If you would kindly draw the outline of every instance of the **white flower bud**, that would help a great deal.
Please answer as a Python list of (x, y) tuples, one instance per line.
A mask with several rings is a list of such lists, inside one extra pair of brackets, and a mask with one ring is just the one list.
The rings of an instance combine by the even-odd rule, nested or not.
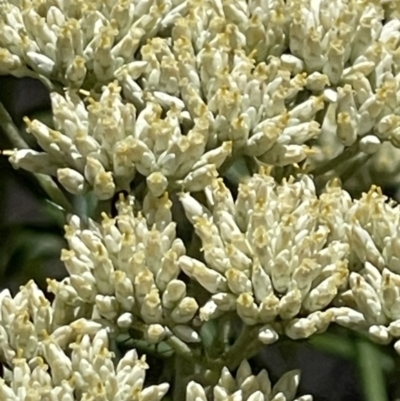
[(144, 297), (140, 312), (143, 319), (147, 323), (158, 323), (162, 318), (162, 310), (160, 297), (158, 289), (153, 289)]
[(207, 399), (205, 391), (203, 387), (199, 384), (193, 381), (190, 381), (187, 386), (186, 389), (186, 401), (207, 401)]
[(113, 177), (111, 172), (100, 172), (95, 178), (93, 185), (93, 189), (95, 194), (99, 200), (106, 200), (112, 198), (115, 192), (116, 187), (114, 182)]
[(151, 344), (156, 344), (162, 341), (164, 338), (166, 334), (164, 327), (159, 324), (150, 324), (146, 329), (145, 333), (144, 333), (146, 341), (147, 341)]
[(147, 177), (146, 182), (149, 190), (153, 196), (158, 197), (162, 195), (166, 190), (168, 186), (168, 181), (167, 179), (162, 173), (158, 172), (154, 172)]
[(85, 61), (84, 57), (80, 56), (75, 56), (74, 60), (72, 62), (68, 67), (65, 74), (66, 79), (70, 82), (72, 88), (73, 87), (80, 87), (83, 83), (86, 76), (87, 70), (85, 65)]
[(235, 269), (228, 269), (225, 274), (229, 288), (234, 294), (239, 295), (246, 292), (252, 293), (252, 283), (245, 273), (242, 272)]
[(50, 366), (52, 373), (52, 380), (55, 385), (59, 385), (63, 380), (67, 380), (71, 378), (72, 372), (72, 367), (71, 360), (68, 358), (57, 344), (48, 339), (42, 342), (41, 345), (42, 351), (45, 357), (47, 362)]
[(342, 307), (338, 308), (330, 308), (334, 314), (334, 321), (338, 324), (355, 330), (359, 330), (365, 328), (367, 324), (366, 325), (366, 320), (363, 314), (350, 308), (346, 307)]
[(367, 135), (361, 139), (359, 144), (360, 148), (360, 152), (361, 151), (367, 154), (373, 154), (377, 152), (380, 148), (381, 143), (378, 137), (374, 135)]
[(185, 297), (186, 293), (186, 286), (184, 282), (180, 280), (173, 280), (168, 283), (165, 291), (163, 292), (162, 299), (162, 303), (165, 308), (170, 309), (174, 307), (181, 299)]
[(179, 260), (179, 265), (183, 272), (189, 276), (189, 277), (194, 278), (207, 290), (212, 293), (223, 292), (227, 290), (226, 279), (222, 275), (215, 271), (211, 269), (209, 269), (201, 262), (186, 256), (182, 256)]
[(117, 325), (122, 329), (129, 329), (132, 325), (134, 321), (134, 317), (131, 313), (127, 312), (120, 315), (117, 320)]
[(368, 322), (372, 322), (377, 323), (384, 322), (384, 317), (382, 312), (382, 306), (378, 295), (373, 288), (373, 287), (368, 284), (362, 276), (357, 273), (351, 273), (349, 283), (355, 300), (357, 304), (358, 308), (363, 314), (365, 318)]
[(254, 298), (248, 293), (243, 293), (238, 297), (236, 302), (237, 312), (239, 316), (245, 324), (250, 325), (255, 325), (258, 321), (258, 310), (257, 306), (254, 301)]
[(63, 187), (69, 192), (75, 195), (82, 195), (86, 192), (87, 188), (84, 177), (77, 171), (70, 168), (62, 168), (57, 170), (57, 176), (58, 180)]
[(298, 314), (300, 310), (302, 301), (302, 296), (301, 291), (296, 287), (291, 288), (280, 300), (279, 305), (279, 315), (284, 319), (288, 319), (292, 318)]
[(232, 311), (236, 309), (236, 304), (237, 296), (233, 294), (229, 293), (217, 293), (219, 294), (214, 294), (211, 299), (212, 299), (221, 311), (226, 312)]
[(207, 185), (211, 185), (212, 181), (219, 175), (214, 164), (208, 164), (190, 173), (186, 176), (184, 180), (176, 182), (177, 184), (182, 186), (186, 191), (191, 192), (195, 192), (203, 190)]
[(124, 272), (118, 270), (114, 272), (114, 276), (115, 298), (125, 311), (131, 311), (135, 303), (134, 296), (133, 283), (129, 280)]
[(97, 309), (101, 316), (102, 316), (108, 320), (112, 321), (118, 316), (119, 312), (118, 307), (118, 303), (115, 298), (116, 297), (109, 296), (105, 296), (98, 294), (95, 298), (95, 302)]
[(258, 334), (258, 339), (264, 344), (268, 345), (272, 344), (278, 340), (279, 336), (275, 329), (270, 325), (265, 325), (260, 328)]
[(179, 324), (186, 323), (190, 321), (194, 316), (198, 309), (198, 305), (195, 299), (190, 297), (184, 297), (179, 303), (176, 308), (172, 311), (170, 316), (173, 321)]
[(42, 74), (46, 76), (50, 76), (52, 74), (55, 64), (51, 59), (46, 56), (42, 54), (38, 53), (31, 51), (33, 52), (28, 52), (27, 51), (26, 56), (30, 64), (34, 69), (35, 70)]
[(74, 331), (77, 335), (82, 335), (82, 336), (86, 334), (91, 336), (96, 334), (97, 332), (103, 328), (101, 324), (96, 322), (82, 318), (77, 320), (70, 324), (70, 326)]
[(213, 165), (217, 168), (219, 168), (231, 153), (232, 149), (232, 142), (228, 141), (230, 142), (225, 142), (219, 147), (209, 151), (203, 154), (197, 162), (193, 165), (192, 169), (195, 170), (199, 169), (204, 166), (209, 165)]
[(183, 341), (189, 343), (197, 343), (201, 342), (201, 338), (197, 332), (195, 330), (188, 326), (184, 325), (178, 325), (173, 327), (172, 326), (172, 330), (175, 335)]
[(380, 325), (373, 325), (368, 329), (368, 333), (370, 337), (373, 341), (377, 343), (386, 345), (390, 343), (392, 339), (392, 337), (390, 336), (388, 328), (384, 326)]
[[(47, 153), (39, 152), (29, 149), (13, 150), (9, 159), (14, 168), (21, 168), (31, 172), (44, 174), (51, 175), (56, 175), (58, 167), (60, 167)], [(5, 155), (9, 154), (5, 151), (3, 151), (4, 156)]]

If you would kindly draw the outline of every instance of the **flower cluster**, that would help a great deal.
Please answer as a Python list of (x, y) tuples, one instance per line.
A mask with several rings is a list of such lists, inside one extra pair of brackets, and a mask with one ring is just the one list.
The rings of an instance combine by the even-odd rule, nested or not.
[(169, 329), (187, 342), (196, 342), (200, 340), (198, 334), (191, 326), (191, 322), (198, 309), (198, 302), (187, 294), (186, 284), (178, 278), (180, 271), (178, 259), (185, 254), (185, 247), (182, 240), (175, 238), (175, 223), (171, 221), (171, 203), (166, 195), (161, 198), (146, 198), (142, 212), (135, 215), (133, 211), (133, 199), (121, 199), (118, 203), (118, 215), (113, 219), (104, 214), (101, 224), (91, 222), (89, 227), (85, 228), (76, 215), (72, 217), (68, 226), (66, 236), (70, 249), (62, 252), (61, 259), (65, 264), (69, 277), (61, 282), (49, 281), (49, 288), (68, 305), (74, 306), (84, 304), (92, 305), (94, 308), (90, 317), (115, 330), (122, 331), (134, 328), (141, 330), (148, 343), (157, 343), (171, 334)]
[(161, 196), (166, 189), (183, 188), (189, 191), (200, 191), (217, 176), (217, 170), (231, 153), (232, 143), (228, 141), (207, 152), (206, 147), (210, 129), (209, 122), (204, 118), (196, 119), (187, 132), (183, 132), (181, 126), (185, 118), (178, 107), (172, 104), (164, 118), (162, 114), (163, 110), (158, 102), (149, 99), (144, 109), (136, 116), (136, 110), (133, 105), (122, 101), (118, 85), (112, 83), (105, 88), (99, 101), (90, 100), (88, 108), (75, 92), (68, 92), (65, 98), (57, 93), (52, 94), (55, 130), (36, 120), (32, 122), (26, 119), (28, 132), (34, 135), (44, 152), (39, 152), (29, 149), (15, 150), (10, 159), (14, 166), (38, 173), (50, 174), (57, 177), (60, 183), (72, 194), (81, 195), (92, 189), (97, 198), (102, 200), (111, 198), (118, 190), (130, 190), (130, 185), (137, 172), (146, 178), (147, 188), (153, 196)]
[[(344, 191), (336, 186), (331, 186), (329, 202), (324, 198), (327, 221), (330, 226), (332, 238), (346, 236), (350, 246), (351, 251), (349, 255), (351, 273), (349, 281), (349, 289), (342, 294), (340, 299), (343, 306), (336, 319), (337, 323), (360, 330), (366, 330), (374, 340), (383, 343), (388, 343), (394, 338), (400, 338), (399, 292), (400, 284), (400, 271), (399, 262), (400, 258), (399, 235), (400, 207), (381, 193), (379, 188), (373, 187), (358, 200), (350, 201), (349, 196), (343, 196)], [(396, 343), (395, 347), (399, 351), (400, 343)], [(342, 219), (347, 224), (339, 224)]]
[(165, 383), (144, 388), (145, 371), (148, 367), (143, 357), (139, 358), (135, 350), (128, 351), (115, 366), (112, 359), (113, 353), (109, 351), (109, 343), (107, 333), (104, 329), (97, 332), (94, 336), (84, 335), (69, 344), (69, 350), (65, 351), (51, 338), (44, 339), (40, 344), (40, 356), (33, 358), (28, 358), (18, 355), (13, 361), (14, 371), (7, 371), (4, 380), (0, 379), (0, 398), (9, 401), (36, 400), (41, 399), (65, 401), (76, 400), (102, 400), (106, 401), (117, 400), (126, 401), (134, 399), (139, 399), (143, 401), (160, 401), (168, 390), (169, 385)]
[[(26, 117), (27, 132), (33, 135), (42, 150), (24, 149), (5, 151), (14, 167), (52, 176), (69, 193), (80, 197), (92, 191), (96, 199), (106, 202), (121, 192), (115, 217), (103, 213), (101, 222), (72, 215), (65, 229), (68, 246), (61, 255), (69, 276), (60, 282), (48, 279), (48, 290), (56, 297), (50, 303), (32, 281), (13, 298), (7, 290), (0, 293), (0, 360), (7, 365), (0, 386), (0, 398), (12, 401), (42, 400), (159, 401), (170, 390), (167, 384), (144, 387), (146, 361), (131, 350), (114, 365), (112, 351), (119, 333), (135, 336), (138, 330), (148, 344), (167, 343), (176, 354), (191, 364), (193, 376), (185, 382), (187, 401), (225, 400), (250, 401), (290, 401), (296, 398), (299, 372), (287, 372), (273, 388), (265, 370), (255, 377), (246, 361), (241, 364), (234, 379), (224, 366), (234, 369), (261, 344), (271, 344), (283, 335), (298, 340), (325, 331), (332, 322), (369, 334), (372, 339), (385, 345), (395, 340), (395, 348), (400, 354), (400, 206), (388, 200), (376, 186), (356, 200), (333, 179), (322, 191), (326, 173), (342, 174), (370, 160), (370, 174), (385, 170), (390, 180), (399, 179), (400, 164), (394, 160), (400, 147), (400, 3), (395, 1), (355, 0), (0, 0), (0, 73), (39, 78), (51, 91), (53, 126)], [(243, 324), (242, 334), (231, 347), (224, 331), (205, 345), (208, 327), (223, 324), (231, 316), (239, 316)], [(228, 188), (229, 175), (237, 166), (236, 161), (246, 163), (248, 175), (240, 173), (237, 197)], [(188, 229), (192, 241), (177, 237), (177, 219)], [(200, 371), (205, 387), (193, 381)], [(310, 401), (310, 395), (295, 400)]]
[[(203, 320), (213, 318), (235, 309), (246, 325), (265, 324), (260, 330), (259, 339), (266, 343), (276, 341), (280, 330), (292, 338), (305, 338), (318, 331), (323, 331), (334, 318), (334, 314), (326, 308), (347, 282), (348, 272), (346, 258), (349, 246), (340, 240), (328, 242), (329, 228), (323, 221), (319, 203), (312, 180), (306, 175), (296, 182), (292, 180), (277, 186), (273, 178), (261, 171), (239, 187), (236, 202), (221, 180), (216, 180), (207, 193), (211, 211), (200, 204), (190, 194), (182, 194), (181, 199), (187, 216), (194, 225), (195, 231), (201, 239), (205, 263), (185, 255), (180, 257), (179, 265), (186, 274), (197, 281), (213, 295), (201, 309), (200, 313)], [(302, 315), (307, 317), (298, 319)]]
[(167, 29), (187, 6), (183, 1), (156, 1), (152, 0), (138, 1), (117, 1), (105, 2), (97, 0), (88, 2), (80, 1), (8, 1), (0, 2), (0, 73), (10, 73), (16, 76), (29, 76), (31, 71), (70, 87), (95, 87), (112, 81), (120, 68), (132, 62), (135, 58), (135, 53), (141, 43)]
[[(307, 395), (295, 398), (300, 378), (300, 372), (295, 370), (288, 372), (282, 376), (276, 384), (272, 386), (267, 371), (263, 370), (256, 376), (252, 374), (251, 368), (247, 361), (243, 361), (240, 365), (236, 374), (236, 378), (233, 378), (231, 374), (227, 368), (223, 368), (218, 383), (213, 389), (214, 401), (223, 401), (232, 399), (242, 401), (312, 401), (312, 396)], [(187, 392), (186, 401), (207, 401), (206, 393), (203, 387), (195, 382), (190, 382), (187, 387)]]

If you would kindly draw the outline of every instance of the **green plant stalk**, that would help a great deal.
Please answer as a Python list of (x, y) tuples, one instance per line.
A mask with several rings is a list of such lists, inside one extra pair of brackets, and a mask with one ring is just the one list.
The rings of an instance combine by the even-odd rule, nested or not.
[(347, 148), (341, 153), (336, 157), (314, 168), (307, 172), (307, 173), (312, 175), (316, 177), (320, 176), (336, 168), (342, 164), (349, 160), (359, 153), (359, 143), (358, 139), (355, 143)]
[(244, 325), (239, 336), (236, 341), (230, 349), (222, 356), (221, 360), (223, 364), (229, 368), (227, 369), (233, 370), (241, 363), (243, 359), (247, 359), (248, 355), (247, 354), (248, 345), (252, 343), (256, 333), (256, 328)]
[(387, 396), (385, 379), (381, 363), (380, 355), (375, 345), (364, 339), (360, 338), (355, 341), (357, 353), (357, 363), (362, 387), (364, 392), (365, 401), (388, 401), (388, 396)]
[[(73, 213), (73, 207), (69, 201), (51, 177), (41, 174), (34, 173), (34, 175), (40, 185), (49, 197), (52, 202), (64, 209), (66, 213)], [(2, 103), (0, 101), (0, 127), (4, 132), (12, 145), (13, 146), (18, 149), (29, 149), (28, 145), (21, 136), (10, 115)]]

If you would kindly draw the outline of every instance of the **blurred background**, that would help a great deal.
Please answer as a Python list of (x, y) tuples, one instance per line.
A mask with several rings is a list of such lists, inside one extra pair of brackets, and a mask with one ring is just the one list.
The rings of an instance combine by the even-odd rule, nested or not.
[[(327, 333), (313, 337), (312, 341), (300, 342), (285, 341), (265, 348), (250, 362), (256, 371), (266, 367), (274, 383), (286, 371), (298, 368), (302, 371), (300, 394), (313, 393), (315, 401), (375, 401), (400, 400), (399, 384), (400, 374), (399, 362), (391, 348), (374, 345), (357, 335), (337, 327), (331, 327)], [(46, 195), (37, 183), (33, 175), (20, 170), (14, 170), (5, 157), (0, 155), (0, 289), (10, 288), (14, 295), (20, 286), (32, 278), (46, 291), (46, 277), (61, 279), (67, 273), (59, 259), (61, 249), (66, 246), (63, 236), (64, 215), (46, 199)], [(36, 118), (52, 125), (49, 93), (39, 82), (29, 79), (18, 79), (10, 77), (0, 77), (0, 100), (6, 108), (26, 141), (31, 147), (37, 149), (37, 145), (24, 130), (22, 118), (27, 115), (32, 119)], [(0, 149), (9, 149), (13, 148), (0, 128)], [(151, 356), (148, 360), (150, 368), (155, 361)], [(387, 188), (387, 192), (393, 196), (394, 192), (393, 188)], [(150, 375), (149, 380), (157, 380)]]

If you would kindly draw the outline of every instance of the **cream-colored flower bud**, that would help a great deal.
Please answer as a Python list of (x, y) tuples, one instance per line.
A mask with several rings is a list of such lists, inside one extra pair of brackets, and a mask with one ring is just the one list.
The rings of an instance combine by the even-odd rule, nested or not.
[(306, 122), (291, 126), (287, 127), (283, 130), (282, 135), (289, 135), (291, 143), (300, 145), (313, 138), (319, 135), (320, 129), (319, 123), (315, 121)]
[(153, 196), (158, 197), (162, 195), (167, 189), (168, 185), (168, 181), (167, 179), (162, 173), (158, 172), (154, 172), (147, 177), (146, 182), (149, 190)]
[(23, 64), (19, 56), (12, 54), (8, 49), (0, 48), (0, 75), (6, 75), (10, 74), (18, 78), (23, 77), (26, 73), (26, 69)]
[(116, 187), (114, 181), (113, 177), (111, 172), (100, 172), (95, 178), (93, 185), (93, 189), (95, 194), (99, 200), (106, 200), (112, 198), (115, 192)]
[(270, 277), (267, 274), (257, 258), (253, 262), (253, 266), (251, 280), (252, 285), (254, 294), (258, 302), (263, 302), (265, 298), (273, 293), (273, 289)]
[(386, 315), (391, 319), (396, 320), (400, 318), (400, 293), (399, 289), (400, 285), (400, 275), (393, 273), (388, 269), (384, 268), (382, 272), (381, 288), (375, 288), (374, 287), (375, 291), (379, 291), (381, 298), (384, 311)]
[(96, 322), (85, 319), (83, 318), (79, 318), (81, 319), (76, 320), (70, 324), (70, 326), (74, 331), (77, 335), (82, 335), (82, 336), (86, 334), (90, 336), (94, 336), (97, 332), (103, 328), (101, 324)]
[(238, 315), (242, 319), (245, 324), (250, 325), (255, 325), (258, 321), (258, 309), (251, 294), (247, 293), (243, 293), (237, 298), (236, 305)]
[(71, 274), (70, 279), (71, 284), (75, 289), (80, 297), (84, 300), (89, 303), (94, 303), (95, 298), (97, 289), (96, 286), (96, 281), (93, 275), (89, 272), (86, 272), (80, 275), (75, 274)]
[(231, 154), (232, 150), (232, 142), (228, 141), (229, 142), (224, 142), (221, 146), (215, 149), (209, 151), (203, 154), (197, 162), (193, 165), (192, 169), (195, 170), (199, 169), (204, 166), (209, 165), (213, 165), (217, 168), (219, 168), (230, 154)]
[(375, 266), (379, 268), (384, 268), (385, 263), (381, 254), (377, 248), (373, 240), (368, 232), (358, 224), (353, 224), (349, 230), (349, 236), (351, 245), (361, 262), (365, 262), (367, 261), (371, 263)]
[[(342, 278), (342, 273), (336, 273), (322, 281), (319, 285), (312, 289), (306, 297), (303, 302), (303, 307), (312, 312), (319, 310), (321, 310), (330, 304), (330, 303), (336, 295), (338, 291), (338, 287), (341, 285), (344, 280)], [(343, 277), (343, 278), (347, 277), (347, 274)]]
[(60, 166), (46, 153), (40, 152), (35, 151), (31, 149), (21, 149), (19, 150), (15, 150), (11, 152), (3, 151), (4, 155), (10, 154), (9, 160), (15, 169), (21, 168), (31, 172), (44, 174), (51, 175), (56, 175), (57, 170)]
[(134, 315), (133, 317), (132, 313), (127, 312), (120, 315), (117, 320), (117, 326), (122, 329), (129, 329), (132, 325), (134, 322)]
[(73, 339), (73, 334), (74, 336), (73, 329), (69, 326), (61, 326), (54, 330), (51, 334), (51, 340), (64, 350), (69, 344), (70, 344)]
[(69, 192), (75, 195), (81, 195), (85, 194), (87, 190), (87, 186), (85, 182), (85, 178), (77, 171), (70, 168), (61, 168), (57, 170), (57, 176), (58, 180), (63, 187)]
[(207, 185), (211, 185), (212, 181), (219, 175), (214, 164), (208, 164), (190, 173), (182, 180), (177, 182), (177, 184), (182, 186), (186, 191), (191, 192), (195, 192), (203, 190)]
[(86, 60), (81, 56), (75, 56), (74, 60), (72, 62), (68, 67), (66, 70), (65, 76), (66, 78), (69, 82), (72, 88), (73, 87), (81, 87), (83, 83), (86, 76), (87, 70), (85, 64)]
[(258, 335), (258, 339), (264, 344), (269, 345), (274, 343), (279, 339), (279, 335), (272, 325), (263, 325), (259, 330)]
[(114, 277), (112, 281), (114, 282), (115, 294), (115, 298), (118, 303), (122, 306), (123, 310), (127, 311), (131, 311), (133, 308), (135, 303), (133, 285), (131, 281), (124, 272), (118, 270), (113, 273)]
[(259, 320), (264, 323), (272, 322), (276, 317), (279, 313), (279, 304), (280, 300), (279, 299), (275, 294), (271, 293), (271, 294), (264, 298), (260, 305), (258, 310), (259, 312)]
[(299, 319), (294, 319), (289, 321), (285, 326), (285, 334), (290, 338), (294, 340), (307, 338), (317, 332), (317, 328), (315, 324), (311, 319), (305, 318), (301, 318)]
[(220, 274), (212, 269), (208, 269), (203, 263), (194, 259), (184, 255), (179, 260), (179, 265), (183, 272), (189, 276), (189, 277), (194, 278), (207, 290), (212, 293), (223, 292), (227, 290), (227, 282), (225, 278)]
[(288, 319), (292, 318), (298, 314), (300, 310), (302, 301), (302, 295), (300, 290), (295, 286), (294, 286), (280, 299), (279, 306), (279, 315), (284, 319)]
[(186, 293), (186, 286), (184, 282), (176, 279), (169, 282), (162, 296), (162, 303), (164, 308), (170, 309), (174, 307), (181, 299), (185, 297)]
[(245, 154), (251, 156), (258, 157), (264, 154), (270, 150), (274, 145), (282, 132), (280, 128), (270, 124), (262, 127), (262, 132), (256, 132), (257, 126), (254, 130), (255, 133), (248, 139), (245, 149)]
[(334, 320), (336, 323), (354, 330), (358, 330), (366, 328), (367, 325), (366, 320), (363, 314), (350, 308), (346, 307), (342, 307), (338, 308), (330, 308), (334, 314)]
[(381, 143), (378, 137), (374, 135), (367, 135), (361, 139), (359, 144), (360, 148), (361, 151), (367, 154), (373, 154), (377, 152), (380, 148)]
[(220, 293), (212, 295), (212, 300), (218, 307), (221, 311), (226, 312), (235, 310), (237, 297), (236, 295), (229, 293)]
[[(134, 287), (135, 287), (134, 291), (136, 299), (141, 303), (146, 295), (148, 295), (153, 288), (155, 288), (154, 277), (152, 273), (147, 269), (146, 270), (140, 271), (134, 278)], [(142, 260), (145, 261), (145, 259)]]
[(390, 323), (388, 327), (389, 333), (391, 336), (399, 338), (400, 336), (400, 319), (399, 319)]
[(245, 273), (242, 272), (235, 269), (228, 269), (225, 274), (229, 288), (234, 294), (239, 295), (247, 292), (252, 294), (252, 284), (250, 280)]
[(349, 112), (345, 111), (339, 113), (337, 117), (337, 135), (341, 142), (346, 146), (350, 146), (356, 141), (358, 132), (357, 127), (358, 120), (352, 116)]
[(150, 324), (146, 329), (144, 334), (146, 341), (150, 343), (151, 344), (156, 344), (162, 341), (165, 337), (166, 336), (166, 332), (163, 326), (159, 324)]
[(199, 384), (193, 381), (189, 382), (186, 388), (186, 401), (207, 401), (207, 399), (205, 391), (203, 387)]
[(390, 343), (392, 340), (392, 338), (387, 327), (380, 325), (373, 325), (369, 327), (368, 332), (369, 336), (373, 341), (377, 343), (386, 345)]
[(283, 145), (277, 144), (265, 154), (258, 159), (264, 163), (277, 165), (282, 166), (299, 163), (314, 153), (313, 150), (304, 145), (297, 145), (293, 144), (287, 145)]
[(27, 60), (28, 60), (30, 65), (34, 68), (34, 70), (44, 75), (45, 76), (49, 76), (52, 74), (55, 64), (53, 60), (43, 54), (37, 53), (32, 51), (26, 53)]
[(62, 381), (70, 379), (72, 375), (72, 366), (71, 361), (64, 353), (60, 347), (49, 339), (47, 339), (40, 344), (41, 349), (52, 371), (52, 380), (55, 385), (61, 384)]
[(113, 320), (118, 316), (119, 312), (118, 303), (115, 297), (109, 296), (105, 296), (98, 294), (95, 298), (95, 304), (100, 315), (108, 320), (112, 321)]
[(146, 323), (157, 323), (161, 321), (162, 317), (162, 309), (160, 297), (158, 289), (152, 289), (144, 298), (141, 307), (140, 312), (143, 319)]
[(95, 180), (98, 175), (105, 172), (105, 170), (102, 164), (97, 158), (92, 157), (88, 156), (90, 157), (87, 157), (87, 162), (84, 170), (84, 174), (87, 181), (92, 185), (94, 185)]
[(195, 219), (199, 217), (203, 217), (204, 214), (210, 216), (210, 212), (199, 202), (188, 193), (181, 193), (179, 197), (179, 199), (181, 202), (185, 212), (185, 214), (189, 221), (193, 224), (195, 224)]
[(330, 84), (329, 79), (326, 75), (316, 71), (306, 77), (306, 88), (311, 91), (314, 92), (321, 92)]
[(351, 273), (349, 283), (355, 300), (357, 304), (358, 308), (363, 314), (365, 318), (368, 322), (380, 323), (384, 323), (385, 318), (383, 314), (382, 307), (379, 296), (375, 291), (372, 286), (368, 284), (362, 276), (357, 273)]
[[(219, 309), (217, 305), (213, 300), (208, 300), (199, 311), (199, 316), (201, 321), (208, 321), (212, 319), (215, 319), (219, 317), (223, 314), (223, 311)], [(233, 310), (236, 308), (234, 307), (231, 309)]]
[(190, 343), (197, 343), (201, 342), (201, 338), (197, 332), (195, 330), (188, 326), (184, 325), (177, 325), (173, 327), (172, 326), (172, 330), (175, 335), (180, 339), (185, 342)]
[(193, 318), (199, 307), (195, 299), (191, 297), (184, 297), (179, 303), (176, 307), (171, 313), (170, 318), (176, 323), (181, 324), (189, 322)]

